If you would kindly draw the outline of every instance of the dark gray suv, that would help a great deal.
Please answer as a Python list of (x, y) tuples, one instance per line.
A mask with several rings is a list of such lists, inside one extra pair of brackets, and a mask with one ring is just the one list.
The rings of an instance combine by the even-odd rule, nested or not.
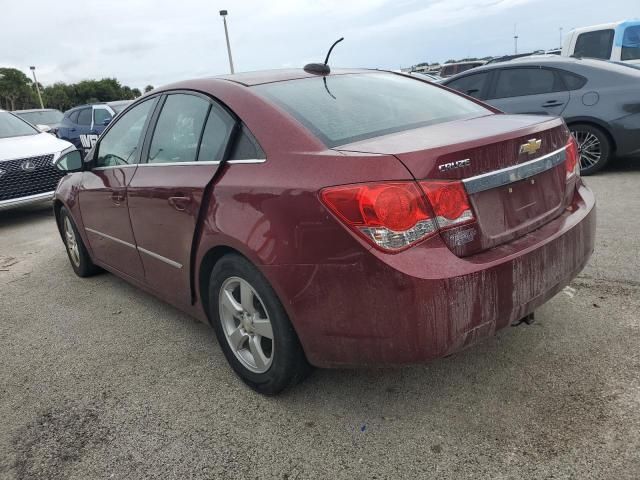
[(604, 167), (614, 153), (619, 156), (640, 155), (640, 68), (631, 65), (591, 59), (566, 58), (555, 56), (533, 56), (480, 67), (443, 81), (442, 84), (488, 103), (501, 110), (510, 113), (558, 115), (564, 118), (579, 144), (581, 157), (581, 172), (586, 175), (593, 173)]

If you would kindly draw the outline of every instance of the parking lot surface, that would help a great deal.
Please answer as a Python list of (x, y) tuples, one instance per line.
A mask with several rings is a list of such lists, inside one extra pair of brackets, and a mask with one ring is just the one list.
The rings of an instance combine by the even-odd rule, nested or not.
[(596, 251), (585, 271), (566, 289), (537, 311), (535, 325), (507, 329), (474, 348), (428, 365), (399, 369), (359, 370), (318, 370), (305, 383), (276, 398), (263, 397), (246, 388), (229, 369), (211, 329), (108, 273), (82, 280), (73, 274), (48, 207), (0, 213), (0, 479), (176, 478), (379, 479), (414, 478), (586, 478), (640, 479), (640, 161), (618, 161), (609, 169), (586, 180), (598, 198), (598, 234)]

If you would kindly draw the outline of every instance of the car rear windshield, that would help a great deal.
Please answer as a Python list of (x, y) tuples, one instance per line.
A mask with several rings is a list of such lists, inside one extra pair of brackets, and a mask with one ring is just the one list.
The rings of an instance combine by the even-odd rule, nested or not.
[(258, 85), (255, 89), (288, 112), (312, 132), (329, 148), (383, 135), (463, 118), (470, 118), (490, 114), (489, 110), (458, 95), (416, 79), (394, 74), (381, 72), (377, 73), (333, 75), (326, 77), (310, 78)]
[(50, 125), (60, 123), (63, 117), (62, 113), (56, 110), (52, 110), (48, 111), (42, 111), (28, 112), (18, 113), (18, 116), (28, 121), (34, 125), (44, 124), (45, 125)]
[(0, 138), (5, 138), (32, 135), (36, 134), (40, 132), (26, 122), (7, 112), (0, 112)]

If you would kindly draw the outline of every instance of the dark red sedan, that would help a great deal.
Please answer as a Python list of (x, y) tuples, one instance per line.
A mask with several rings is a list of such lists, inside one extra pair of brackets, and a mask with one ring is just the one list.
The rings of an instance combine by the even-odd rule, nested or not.
[(76, 151), (60, 159), (57, 167), (70, 173), (60, 181), (55, 197), (55, 215), (74, 271), (84, 277), (105, 268), (212, 325), (229, 364), (246, 383), (262, 393), (275, 393), (303, 378), (313, 365), (321, 367), (408, 364), (441, 357), (468, 346), (527, 315), (558, 292), (583, 269), (594, 248), (595, 217), (594, 196), (580, 179), (576, 145), (561, 118), (502, 114), (488, 106), (418, 78), (387, 72), (343, 69), (326, 74), (309, 73), (301, 69), (250, 73), (181, 82), (157, 89), (132, 104), (112, 122), (83, 161)]

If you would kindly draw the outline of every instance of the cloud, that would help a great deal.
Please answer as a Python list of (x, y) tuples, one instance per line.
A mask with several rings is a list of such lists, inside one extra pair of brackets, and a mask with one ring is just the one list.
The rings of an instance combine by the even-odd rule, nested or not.
[(181, 79), (227, 73), (228, 65), (224, 32), (218, 10), (229, 9), (228, 23), (235, 65), (238, 71), (298, 66), (323, 59), (330, 44), (342, 35), (345, 39), (332, 54), (332, 65), (397, 68), (425, 61), (441, 61), (451, 58), (511, 53), (513, 46), (513, 25), (517, 22), (521, 50), (557, 47), (559, 26), (565, 26), (565, 33), (572, 27), (610, 21), (631, 16), (637, 9), (637, 0), (609, 0), (605, 2), (590, 2), (586, 9), (584, 0), (329, 0), (136, 0), (113, 0), (100, 2), (32, 0), (28, 2), (4, 2), (2, 9), (3, 26), (0, 30), (0, 66), (13, 65), (28, 73), (28, 65), (37, 65), (39, 81), (46, 84), (61, 81), (70, 82), (88, 78), (116, 77), (124, 84), (140, 88), (150, 83), (156, 86)]

